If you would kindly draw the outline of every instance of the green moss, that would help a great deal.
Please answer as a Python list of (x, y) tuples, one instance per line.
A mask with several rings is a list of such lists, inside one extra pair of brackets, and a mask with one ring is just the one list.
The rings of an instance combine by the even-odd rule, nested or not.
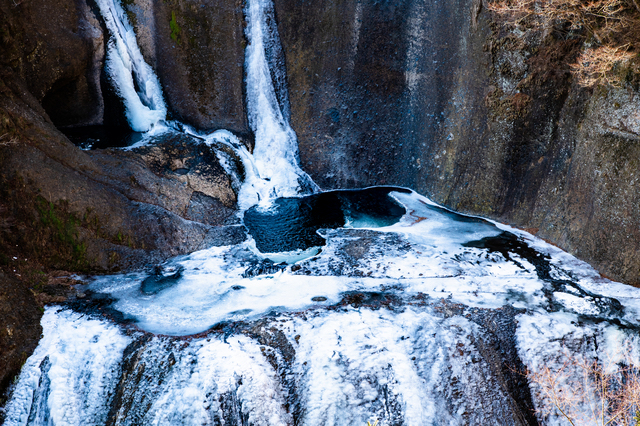
[[(89, 272), (103, 270), (94, 259), (89, 257), (87, 245), (97, 240), (103, 240), (133, 249), (144, 248), (144, 244), (136, 242), (134, 235), (130, 235), (128, 229), (114, 230), (109, 229), (102, 223), (102, 217), (97, 214), (95, 208), (88, 207), (85, 211), (75, 213), (67, 201), (50, 202), (40, 195), (33, 182), (27, 181), (17, 174), (10, 177), (2, 174), (0, 169), (0, 269), (19, 266), (22, 271), (23, 280), (37, 292), (43, 285), (43, 273), (55, 269), (77, 272)], [(33, 270), (28, 274), (27, 269)]]
[(176, 20), (176, 15), (175, 11), (172, 11), (171, 14), (170, 26), (171, 32), (170, 36), (172, 40), (173, 40), (179, 44), (180, 44), (180, 40), (178, 38), (181, 32), (181, 30)]
[(87, 254), (87, 245), (81, 234), (86, 235), (87, 228), (83, 229), (83, 219), (72, 212), (68, 202), (60, 201), (53, 203), (39, 195), (32, 182), (27, 182), (19, 175), (8, 177), (0, 174), (0, 267), (16, 266), (20, 263), (24, 281), (37, 291), (43, 284), (44, 272), (54, 269), (60, 269), (79, 272), (89, 272), (92, 263)]
[(53, 249), (54, 262), (58, 262), (69, 265), (74, 270), (82, 271), (88, 268), (88, 262), (86, 256), (86, 244), (79, 240), (78, 231), (78, 226), (81, 221), (72, 214), (68, 212), (68, 207), (64, 201), (57, 206), (40, 196), (36, 197), (36, 207), (39, 217), (39, 223), (37, 227), (41, 229), (43, 235), (47, 235), (50, 245)]
[(108, 261), (111, 268), (113, 268), (120, 260), (120, 256), (117, 252), (113, 251), (109, 253), (108, 260)]
[(137, 30), (138, 23), (137, 20), (137, 16), (134, 12), (127, 10), (126, 13), (130, 24), (134, 27), (134, 31)]
[(42, 271), (36, 267), (32, 268), (21, 268), (23, 281), (27, 283), (28, 287), (32, 289), (36, 293), (41, 293), (44, 289), (47, 283), (47, 275)]
[(81, 222), (81, 226), (93, 232), (98, 237), (106, 240), (112, 243), (120, 245), (125, 245), (131, 248), (136, 248), (136, 245), (132, 236), (120, 230), (117, 231), (115, 235), (108, 232), (102, 227), (98, 216), (91, 207), (87, 207)]

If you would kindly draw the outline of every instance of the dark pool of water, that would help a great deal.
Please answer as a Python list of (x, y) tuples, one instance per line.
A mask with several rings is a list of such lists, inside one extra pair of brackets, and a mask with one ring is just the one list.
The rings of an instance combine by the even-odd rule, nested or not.
[(123, 131), (123, 129), (110, 126), (83, 126), (85, 127), (65, 128), (61, 130), (70, 141), (80, 148), (85, 150), (127, 147), (133, 145), (141, 139), (143, 134), (129, 131)]
[(336, 228), (344, 226), (349, 223), (383, 227), (394, 224), (406, 213), (405, 208), (389, 195), (391, 191), (410, 193), (407, 189), (395, 187), (372, 187), (367, 189), (329, 191), (302, 197), (280, 198), (274, 201), (272, 206), (267, 209), (257, 206), (252, 207), (245, 212), (244, 222), (254, 240), (259, 251), (263, 253), (275, 253), (302, 250), (325, 244), (325, 239), (318, 234), (318, 230), (324, 228)]

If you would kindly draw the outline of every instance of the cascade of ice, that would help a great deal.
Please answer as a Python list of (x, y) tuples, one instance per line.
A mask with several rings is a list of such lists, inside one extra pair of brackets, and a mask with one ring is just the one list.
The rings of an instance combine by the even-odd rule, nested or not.
[[(380, 426), (408, 424), (524, 424), (515, 417), (513, 394), (504, 375), (519, 375), (514, 359), (534, 374), (547, 366), (562, 370), (567, 364), (561, 343), (575, 348), (585, 360), (612, 358), (615, 363), (640, 368), (638, 325), (640, 298), (638, 290), (604, 280), (591, 268), (567, 254), (523, 232), (486, 221), (449, 213), (412, 191), (391, 192), (407, 213), (395, 225), (374, 229), (323, 229), (327, 243), (317, 255), (251, 275), (247, 266), (258, 262), (251, 240), (234, 246), (216, 247), (172, 260), (180, 276), (154, 292), (142, 291), (147, 274), (138, 273), (96, 278), (87, 289), (115, 301), (108, 307), (123, 317), (135, 320), (137, 328), (117, 325), (97, 311), (86, 316), (70, 308), (48, 307), (43, 318), (43, 338), (26, 364), (0, 419), (8, 425), (303, 425), (352, 426), (380, 419)], [(298, 166), (296, 138), (279, 103), (268, 65), (268, 43), (278, 43), (277, 34), (267, 26), (267, 16), (273, 12), (270, 0), (248, 0), (246, 10), (248, 44), (246, 58), (249, 119), (257, 140), (253, 156), (235, 135), (223, 129), (206, 135), (179, 124), (173, 127), (208, 143), (229, 146), (243, 162), (245, 176), (238, 200), (242, 209), (273, 197), (315, 191), (315, 184)], [(109, 47), (108, 69), (127, 105), (127, 115), (134, 128), (149, 130), (165, 116), (161, 90), (151, 69), (143, 62), (122, 9), (112, 0), (97, 0), (113, 37)], [(554, 407), (534, 386), (526, 409)], [(546, 424), (562, 424), (562, 416), (551, 413)], [(625, 360), (614, 349), (628, 347)]]
[[(259, 203), (269, 205), (270, 200), (280, 197), (293, 196), (316, 192), (320, 190), (310, 177), (299, 168), (297, 139), (295, 133), (289, 124), (287, 116), (283, 111), (288, 103), (285, 88), (280, 88), (281, 103), (279, 102), (272, 76), (272, 71), (279, 83), (284, 85), (284, 70), (270, 70), (267, 51), (279, 51), (280, 43), (276, 29), (268, 26), (267, 21), (269, 14), (273, 14), (273, 6), (270, 0), (248, 0), (245, 10), (247, 25), (246, 33), (249, 43), (246, 49), (245, 60), (248, 120), (255, 136), (255, 147), (252, 155), (238, 138), (229, 131), (219, 130), (210, 134), (201, 133), (185, 125), (180, 126), (186, 133), (200, 138), (209, 144), (222, 144), (232, 149), (243, 163), (244, 179), (238, 195), (238, 205), (241, 211)], [(273, 61), (272, 66), (278, 66), (277, 61)]]
[[(252, 156), (238, 138), (230, 132), (223, 130), (206, 135), (177, 122), (173, 127), (200, 138), (211, 144), (223, 144), (233, 149), (243, 163), (245, 178), (238, 197), (240, 210), (244, 210), (253, 205), (278, 197), (316, 192), (319, 188), (298, 165), (298, 155), (297, 138), (283, 110), (288, 103), (285, 90), (281, 87), (280, 94), (282, 106), (278, 101), (271, 71), (277, 78), (279, 84), (283, 84), (284, 69), (270, 70), (267, 50), (276, 51), (280, 48), (277, 30), (268, 26), (266, 17), (274, 12), (270, 0), (248, 0), (245, 11), (247, 23), (246, 33), (249, 43), (246, 49), (246, 83), (249, 122), (255, 136), (255, 148)], [(147, 133), (166, 118), (166, 106), (163, 99), (161, 86), (151, 67), (145, 62), (137, 45), (135, 33), (117, 0), (98, 0), (98, 5), (112, 36), (109, 42), (106, 68), (125, 104), (127, 118), (133, 130)], [(273, 61), (272, 66), (278, 66), (277, 61)]]
[(116, 91), (123, 101), (125, 106), (125, 113), (132, 130), (139, 132), (147, 132), (153, 129), (156, 124), (165, 120), (167, 109), (163, 98), (161, 85), (152, 69), (145, 61), (137, 44), (135, 32), (130, 24), (124, 11), (117, 0), (96, 0), (111, 36), (107, 48), (106, 69), (112, 81)]
[[(428, 200), (415, 194), (394, 194), (410, 211), (399, 223), (376, 234), (368, 230), (333, 229), (327, 248), (316, 258), (301, 261), (296, 268), (254, 277), (241, 277), (249, 251), (246, 246), (216, 248), (177, 260), (185, 269), (183, 280), (156, 295), (140, 294), (141, 273), (102, 279), (94, 289), (123, 301), (114, 308), (138, 320), (137, 327), (121, 327), (97, 314), (79, 314), (68, 308), (48, 307), (43, 318), (43, 339), (25, 365), (6, 408), (4, 424), (13, 426), (44, 425), (305, 425), (352, 426), (380, 419), (379, 425), (531, 424), (515, 417), (513, 396), (513, 381), (519, 380), (518, 359), (529, 372), (543, 372), (545, 367), (573, 374), (558, 386), (569, 393), (584, 378), (578, 364), (567, 364), (566, 348), (571, 348), (579, 361), (609, 360), (609, 369), (640, 367), (637, 321), (640, 312), (638, 290), (602, 280), (595, 271), (560, 250), (515, 229), (526, 247), (509, 246), (504, 255), (469, 243), (499, 238), (507, 228), (430, 209)], [(543, 424), (562, 425), (564, 420), (539, 388), (531, 386), (530, 407), (549, 411)], [(216, 322), (220, 327), (187, 338), (167, 336), (171, 331), (194, 333), (206, 329)], [(537, 263), (542, 263), (548, 276), (541, 278)], [(363, 246), (370, 255), (357, 256)], [(577, 406), (577, 410), (588, 413), (589, 407)], [(143, 333), (140, 328), (162, 334)]]
[[(202, 134), (193, 129), (188, 126), (182, 126), (185, 133), (202, 139), (206, 144), (214, 146), (219, 144), (230, 148), (241, 162), (243, 170), (243, 180), (237, 195), (237, 203), (240, 211), (244, 211), (262, 200), (268, 200), (270, 195), (273, 191), (270, 181), (261, 178), (254, 157), (236, 135), (229, 131), (225, 130), (219, 130), (209, 134)], [(237, 170), (229, 164), (229, 160), (225, 154), (221, 151), (217, 150), (217, 154), (221, 164), (224, 168), (228, 175), (235, 179)]]
[(31, 425), (104, 425), (107, 420), (112, 395), (111, 390), (120, 375), (120, 365), (124, 349), (130, 343), (130, 339), (122, 334), (118, 327), (103, 320), (89, 319), (80, 314), (55, 307), (48, 308), (42, 319), (43, 336), (37, 348), (22, 368), (21, 377), (6, 408), (8, 415), (4, 422), (6, 426)]
[(280, 43), (274, 28), (270, 29), (267, 23), (268, 14), (273, 13), (272, 0), (249, 0), (246, 5), (245, 14), (247, 22), (246, 35), (249, 42), (245, 57), (247, 104), (249, 123), (255, 135), (255, 146), (253, 155), (260, 178), (269, 183), (258, 190), (260, 199), (290, 196), (316, 191), (317, 187), (309, 177), (298, 167), (298, 149), (296, 135), (281, 110), (269, 68), (266, 50), (269, 44)]

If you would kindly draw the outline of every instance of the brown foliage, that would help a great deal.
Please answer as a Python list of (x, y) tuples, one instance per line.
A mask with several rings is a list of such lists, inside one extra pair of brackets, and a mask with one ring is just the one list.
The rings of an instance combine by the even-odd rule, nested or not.
[(556, 412), (572, 425), (628, 426), (639, 425), (640, 405), (640, 373), (637, 368), (629, 366), (627, 362), (619, 363), (609, 359), (604, 362), (590, 361), (566, 353), (565, 362), (559, 369), (553, 369), (545, 366), (538, 372), (526, 374), (543, 404), (537, 413), (544, 417)]
[(0, 135), (0, 146), (3, 146), (14, 145), (18, 143), (18, 139), (16, 136), (12, 136), (8, 133), (4, 133), (6, 134)]
[(628, 64), (630, 60), (636, 56), (640, 42), (640, 0), (496, 0), (488, 4), (488, 8), (502, 18), (507, 24), (525, 29), (548, 30), (552, 29), (565, 32), (584, 41), (583, 50), (577, 61), (572, 67), (572, 72), (580, 85), (591, 87), (599, 84), (612, 85), (619, 85), (625, 76), (620, 69)]
[(580, 84), (588, 87), (600, 84), (607, 84), (612, 86), (616, 86), (620, 85), (621, 75), (614, 72), (617, 65), (628, 63), (636, 54), (626, 51), (625, 47), (619, 47), (601, 46), (599, 47), (586, 49), (579, 57), (576, 64), (571, 65), (573, 74), (577, 77)]

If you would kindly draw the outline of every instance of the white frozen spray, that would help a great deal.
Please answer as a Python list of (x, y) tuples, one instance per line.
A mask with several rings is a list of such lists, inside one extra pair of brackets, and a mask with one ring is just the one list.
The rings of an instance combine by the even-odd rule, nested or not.
[(58, 308), (47, 308), (42, 320), (43, 336), (37, 347), (22, 369), (20, 377), (12, 396), (6, 407), (5, 426), (14, 426), (54, 424), (58, 426), (87, 425), (104, 425), (107, 418), (112, 388), (119, 377), (119, 369), (123, 352), (130, 339), (122, 334), (117, 326), (102, 320), (91, 319), (75, 312)]
[(106, 68), (116, 91), (123, 100), (125, 107), (125, 113), (132, 130), (139, 132), (146, 132), (152, 129), (156, 125), (166, 119), (167, 109), (163, 98), (161, 85), (152, 69), (145, 61), (137, 44), (135, 32), (130, 24), (124, 11), (116, 0), (96, 0), (111, 36), (107, 48)]
[(317, 187), (308, 176), (298, 167), (298, 149), (296, 135), (285, 118), (278, 103), (266, 56), (266, 43), (276, 43), (280, 41), (272, 34), (268, 34), (267, 15), (273, 9), (270, 0), (248, 0), (245, 10), (247, 24), (246, 33), (249, 43), (245, 52), (247, 107), (249, 123), (255, 135), (255, 146), (253, 155), (260, 178), (269, 183), (260, 190), (260, 199), (299, 195), (302, 192), (315, 191)]

